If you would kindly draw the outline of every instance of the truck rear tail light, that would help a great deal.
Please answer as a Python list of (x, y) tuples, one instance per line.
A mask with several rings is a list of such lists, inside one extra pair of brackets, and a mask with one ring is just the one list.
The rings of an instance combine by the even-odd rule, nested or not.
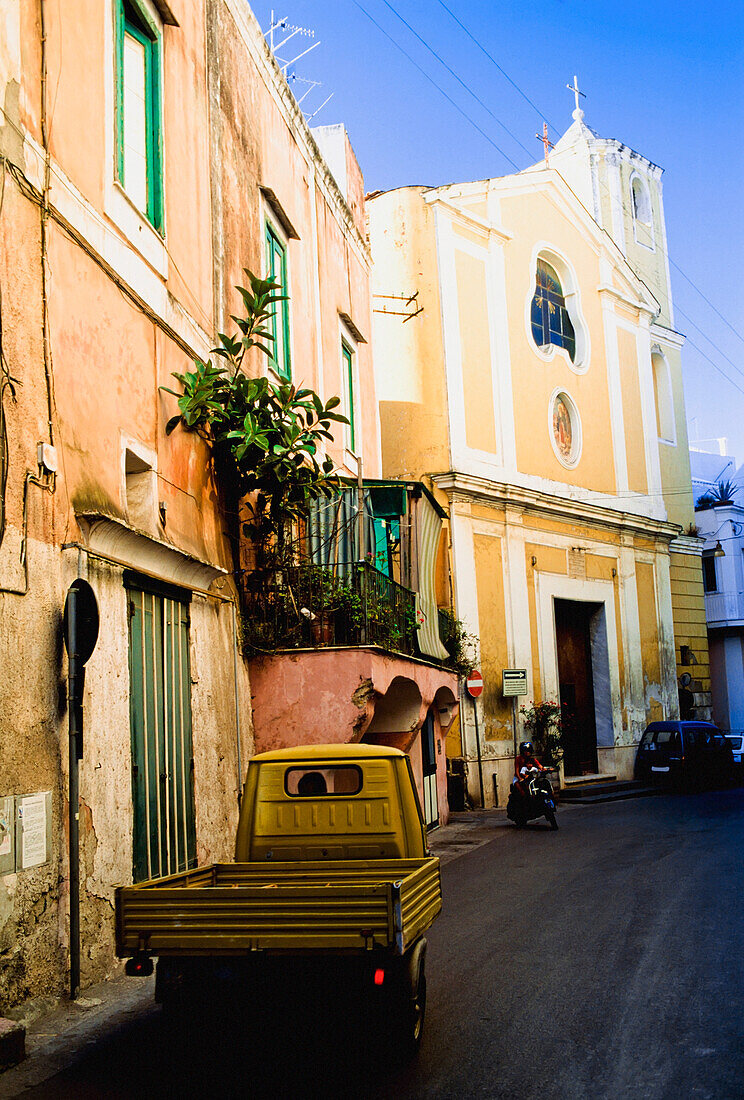
[(127, 976), (150, 976), (153, 972), (153, 962), (151, 958), (142, 954), (127, 959), (125, 966), (125, 972)]
[(378, 968), (374, 970), (374, 975), (373, 979), (376, 986), (382, 986), (384, 982), (385, 976), (385, 972), (383, 968)]

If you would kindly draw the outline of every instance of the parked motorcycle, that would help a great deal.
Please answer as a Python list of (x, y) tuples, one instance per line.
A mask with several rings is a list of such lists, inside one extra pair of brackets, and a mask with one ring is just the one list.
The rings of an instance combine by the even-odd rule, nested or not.
[(556, 805), (551, 784), (545, 773), (533, 767), (528, 770), (522, 782), (527, 792), (526, 796), (520, 792), (516, 784), (512, 786), (507, 805), (507, 816), (518, 826), (524, 826), (530, 820), (544, 816), (553, 831), (558, 828), (556, 820)]

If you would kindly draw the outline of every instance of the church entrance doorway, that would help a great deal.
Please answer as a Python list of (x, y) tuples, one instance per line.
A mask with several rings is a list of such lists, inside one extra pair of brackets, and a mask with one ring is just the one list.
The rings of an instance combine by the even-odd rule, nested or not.
[(603, 719), (610, 709), (608, 668), (606, 669), (607, 646), (604, 605), (591, 602), (556, 599), (554, 603), (560, 701), (563, 707), (564, 751), (563, 764), (566, 777), (598, 773), (598, 737), (597, 718), (604, 725)]

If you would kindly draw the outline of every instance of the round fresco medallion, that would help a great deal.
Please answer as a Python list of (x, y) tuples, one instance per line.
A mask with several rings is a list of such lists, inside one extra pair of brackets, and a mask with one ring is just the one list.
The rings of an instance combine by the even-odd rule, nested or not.
[(574, 435), (571, 414), (565, 395), (558, 393), (553, 404), (553, 430), (556, 447), (561, 458), (567, 462), (571, 461), (573, 454), (573, 441)]

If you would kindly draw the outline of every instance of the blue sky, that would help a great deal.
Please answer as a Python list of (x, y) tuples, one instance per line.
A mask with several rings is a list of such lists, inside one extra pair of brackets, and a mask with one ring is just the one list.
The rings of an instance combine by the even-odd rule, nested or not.
[[(617, 138), (664, 168), (664, 196), (677, 328), (689, 338), (683, 356), (688, 421), (691, 437), (727, 436), (739, 462), (744, 462), (744, 217), (744, 5), (740, 0), (707, 6), (689, 0), (611, 3), (582, 0), (544, 0), (539, 5), (507, 0), (443, 0), (540, 112), (534, 109), (435, 0), (292, 0), (276, 13), (313, 30), (320, 45), (295, 65), (298, 76), (324, 82), (302, 104), (308, 115), (332, 92), (334, 96), (310, 124), (345, 123), (370, 191), (414, 183), (437, 184), (506, 174), (536, 161), (543, 151), (534, 136), (546, 118), (553, 141), (570, 125), (574, 98), (565, 86), (578, 73), (587, 124), (603, 136)], [(480, 106), (395, 16), (396, 10), (488, 107)], [(488, 137), (477, 131), (382, 32), (386, 31)], [(312, 42), (298, 35), (280, 54), (289, 60)], [(252, 4), (263, 29), (269, 27), (271, 4)], [(298, 82), (292, 88), (298, 96), (307, 88)], [(687, 278), (713, 303), (708, 305)]]

